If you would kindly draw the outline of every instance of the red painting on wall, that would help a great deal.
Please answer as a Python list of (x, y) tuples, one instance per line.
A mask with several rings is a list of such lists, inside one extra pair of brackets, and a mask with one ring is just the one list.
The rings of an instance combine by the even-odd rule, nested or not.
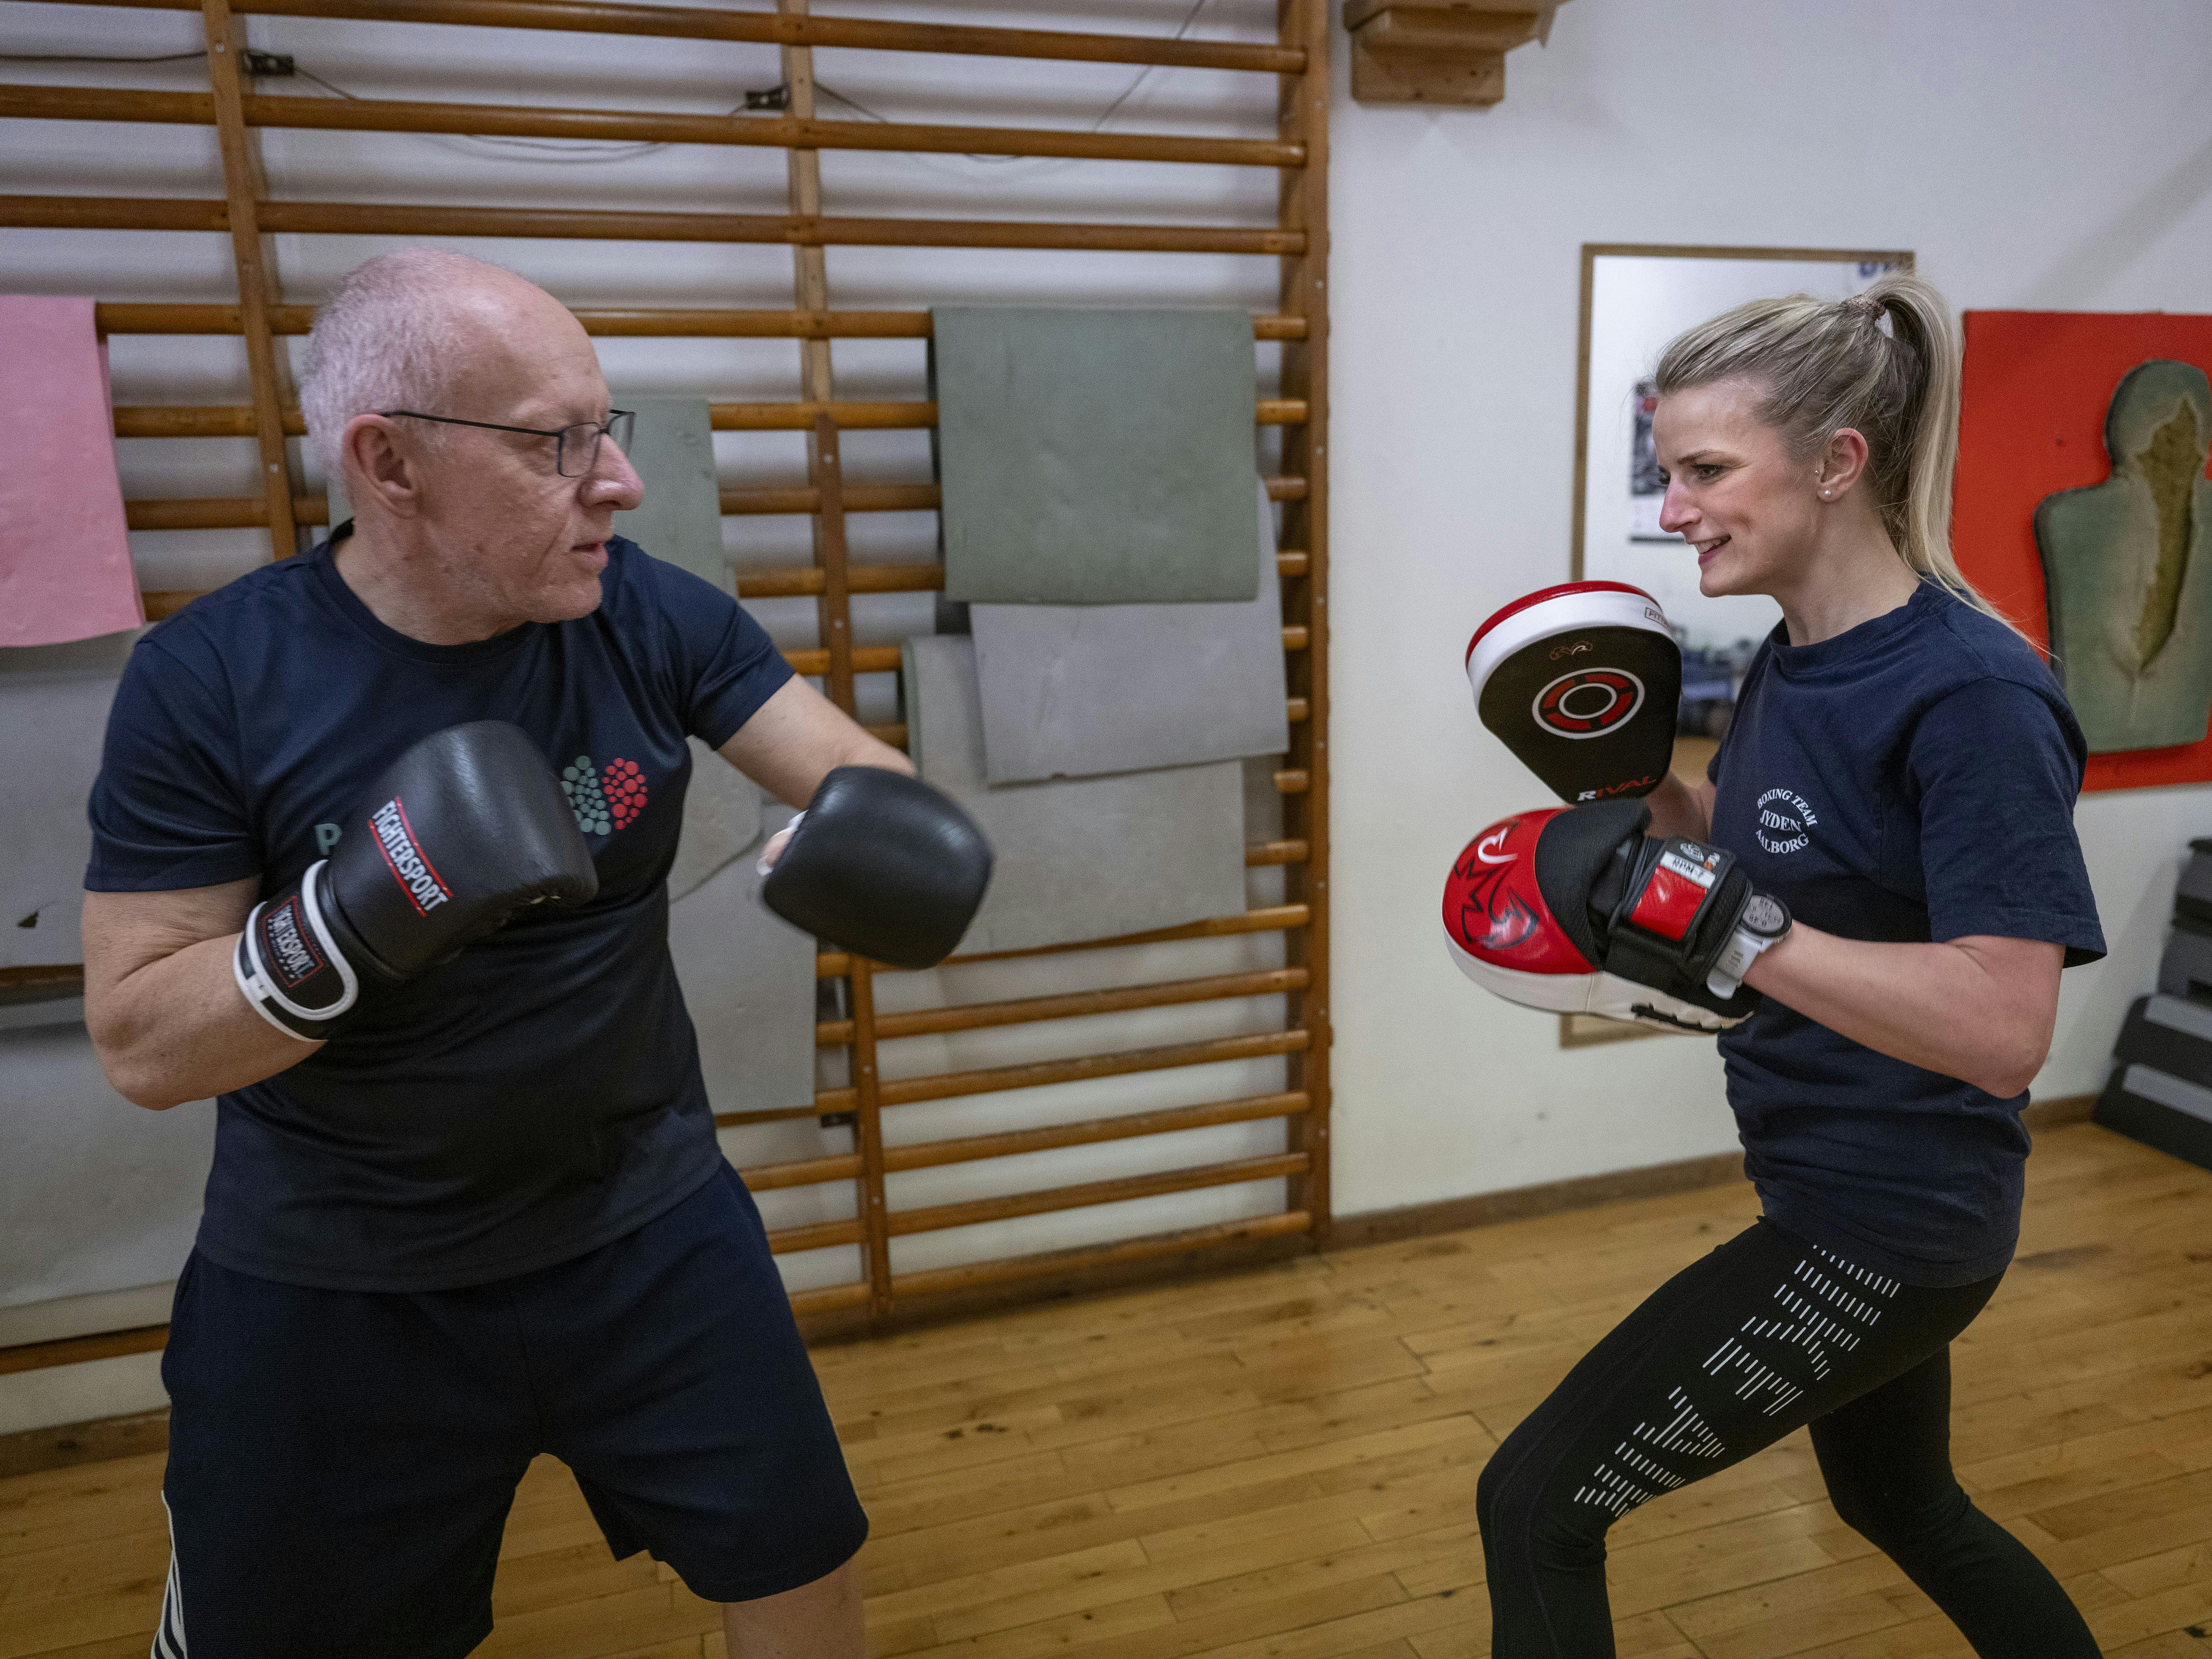
[[(2037, 506), (2054, 492), (2099, 486), (2112, 474), (2105, 441), (2106, 414), (2123, 377), (2152, 359), (2172, 360), (2212, 372), (2212, 316), (1988, 311), (1966, 313), (1960, 458), (1954, 501), (1953, 548), (1964, 574), (2032, 639), (2049, 643), (2045, 584), (2033, 526)], [(2212, 735), (2191, 744), (2091, 755), (2085, 787), (2092, 791), (2212, 781)]]

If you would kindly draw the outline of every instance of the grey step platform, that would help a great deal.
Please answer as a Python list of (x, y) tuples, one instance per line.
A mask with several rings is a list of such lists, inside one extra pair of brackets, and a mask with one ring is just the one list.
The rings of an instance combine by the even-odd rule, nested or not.
[(2189, 926), (2186, 917), (2177, 916), (2177, 924), (2161, 957), (2158, 982), (2160, 994), (2212, 1002), (2212, 935)]
[[(2207, 1024), (2212, 1010), (2162, 997), (2142, 999), (2132, 1007), (2122, 1036), (2119, 1058), (2094, 1115), (2100, 1124), (2203, 1168), (2212, 1170), (2212, 1088), (2141, 1058), (2126, 1058), (2130, 1050), (2199, 1069), (2206, 1038), (2171, 1021), (2177, 1010)], [(2151, 1004), (2170, 1005), (2158, 1012), (2165, 1018), (2153, 1018)]]

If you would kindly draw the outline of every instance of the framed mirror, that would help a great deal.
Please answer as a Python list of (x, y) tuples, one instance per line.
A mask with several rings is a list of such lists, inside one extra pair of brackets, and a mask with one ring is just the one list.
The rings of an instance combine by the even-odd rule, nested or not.
[[(1700, 777), (1732, 715), (1735, 693), (1753, 651), (1780, 617), (1778, 605), (1762, 595), (1706, 599), (1698, 592), (1697, 564), (1683, 541), (1658, 524), (1664, 487), (1652, 446), (1653, 371), (1664, 348), (1682, 331), (1748, 300), (1802, 292), (1838, 301), (1856, 295), (1890, 270), (1913, 267), (1910, 251), (1585, 244), (1582, 254), (1571, 538), (1571, 579), (1621, 580), (1656, 597), (1684, 652), (1682, 702), (1674, 769), (1684, 777)], [(1660, 1033), (1589, 1016), (1562, 1016), (1562, 1044), (1569, 1048)]]

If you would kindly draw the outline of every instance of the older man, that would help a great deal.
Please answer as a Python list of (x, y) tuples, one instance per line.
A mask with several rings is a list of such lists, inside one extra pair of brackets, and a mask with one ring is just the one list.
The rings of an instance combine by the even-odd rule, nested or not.
[[(732, 1659), (861, 1653), (854, 1557), (866, 1527), (749, 1197), (717, 1150), (692, 1034), (665, 945), (666, 890), (695, 734), (776, 795), (800, 803), (838, 766), (911, 769), (790, 672), (760, 628), (720, 591), (610, 535), (612, 514), (641, 500), (591, 342), (562, 306), (511, 273), (451, 254), (415, 249), (374, 258), (352, 273), (317, 318), (302, 392), (312, 439), (353, 501), (355, 518), (310, 555), (266, 567), (195, 603), (140, 642), (117, 700), (98, 788), (84, 927), (89, 1028), (115, 1086), (149, 1109), (217, 1096), (219, 1132), (201, 1235), (179, 1287), (164, 1376), (173, 1402), (167, 1486), (174, 1554), (156, 1654), (221, 1659), (463, 1655), (489, 1632), (494, 1563), (517, 1479), (541, 1450), (571, 1465), (616, 1555), (648, 1549), (723, 1609)], [(455, 888), (511, 846), (590, 864), (488, 901), (512, 922), (369, 949), (300, 920), (394, 849), (360, 819), (365, 792), (398, 762), (422, 842), (426, 811), (469, 819), (428, 862)], [(344, 996), (277, 995), (283, 953), (325, 967), (328, 957), (409, 958), (419, 972), (349, 968)], [(487, 719), (520, 729), (527, 787), (497, 787), (470, 745)], [(550, 768), (580, 756), (605, 783), (570, 830)], [(392, 871), (435, 900), (405, 846)]]

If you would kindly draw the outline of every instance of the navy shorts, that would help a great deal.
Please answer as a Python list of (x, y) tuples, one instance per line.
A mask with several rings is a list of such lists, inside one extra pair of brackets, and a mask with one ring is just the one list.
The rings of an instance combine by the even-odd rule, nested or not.
[(570, 1466), (616, 1558), (649, 1549), (702, 1598), (728, 1602), (769, 1596), (823, 1577), (857, 1553), (867, 1526), (750, 1194), (727, 1167), (691, 1196), (640, 1230), (574, 1260), (493, 1284), (426, 1294), (337, 1292), (267, 1280), (191, 1257), (179, 1282), (163, 1376), (173, 1402), (166, 1495), (173, 1534), (172, 1576), (155, 1653), (203, 1659), (445, 1659), (470, 1651), (491, 1631), (490, 1592), (505, 1521), (517, 1483), (534, 1455), (549, 1452)]

